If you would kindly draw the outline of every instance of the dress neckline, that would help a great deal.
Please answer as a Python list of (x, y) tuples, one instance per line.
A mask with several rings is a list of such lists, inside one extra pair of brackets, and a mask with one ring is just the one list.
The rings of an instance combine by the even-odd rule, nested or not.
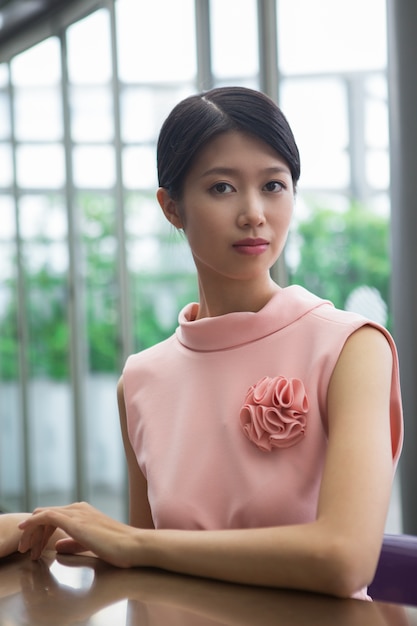
[(215, 351), (233, 348), (258, 340), (282, 329), (295, 321), (313, 309), (330, 303), (314, 295), (296, 284), (277, 291), (263, 308), (256, 312), (235, 312), (215, 317), (196, 319), (198, 312), (198, 303), (191, 303), (185, 306), (181, 311), (178, 318), (179, 325), (176, 331), (176, 337), (181, 344), (190, 349), (200, 351)]

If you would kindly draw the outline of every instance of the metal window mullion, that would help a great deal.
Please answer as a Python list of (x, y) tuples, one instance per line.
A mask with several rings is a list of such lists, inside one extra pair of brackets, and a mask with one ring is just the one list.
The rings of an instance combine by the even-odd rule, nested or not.
[[(128, 272), (125, 209), (122, 156), (123, 148), (121, 130), (121, 111), (120, 106), (121, 90), (118, 66), (117, 28), (116, 21), (115, 0), (109, 0), (108, 5), (110, 24), (112, 71), (112, 91), (114, 126), (114, 140), (116, 175), (115, 194), (116, 218), (117, 256), (119, 291), (118, 305), (119, 309), (120, 346), (119, 353), (121, 370), (127, 357), (133, 352), (134, 348), (132, 313), (132, 306), (129, 287), (129, 276)], [(125, 520), (128, 521), (130, 507), (128, 491), (128, 475), (125, 468), (122, 488), (124, 492), (123, 503)]]
[(210, 1), (208, 0), (195, 0), (195, 17), (196, 39), (197, 71), (197, 88), (199, 91), (212, 89), (214, 81), (212, 70), (211, 49)]
[(60, 34), (61, 48), (61, 79), (66, 179), (65, 190), (68, 230), (69, 276), (69, 310), (71, 381), (73, 405), (74, 460), (75, 476), (75, 495), (78, 500), (86, 500), (88, 492), (85, 435), (86, 411), (85, 392), (86, 360), (83, 285), (83, 281), (81, 265), (80, 219), (75, 204), (72, 159), (72, 148), (70, 122), (68, 59), (65, 32)]
[(353, 77), (346, 79), (348, 114), (348, 128), (349, 138), (348, 153), (350, 168), (350, 195), (352, 199), (356, 199), (361, 202), (365, 203), (368, 197), (369, 193), (366, 177), (366, 156), (365, 133), (365, 99), (364, 80), (363, 76)]
[(117, 258), (119, 285), (119, 296), (118, 300), (120, 323), (120, 350), (121, 366), (134, 349), (133, 334), (132, 311), (130, 297), (127, 255), (127, 247), (125, 223), (125, 207), (123, 181), (122, 152), (123, 148), (121, 133), (120, 84), (118, 68), (117, 37), (115, 6), (115, 0), (109, 0), (108, 6), (110, 21), (112, 70), (112, 88), (114, 131), (114, 141), (116, 176), (115, 193), (117, 250)]
[(259, 87), (262, 92), (270, 96), (275, 102), (279, 102), (279, 81), (278, 58), (277, 10), (276, 5), (277, 0), (258, 0), (257, 4), (258, 26), (259, 73)]
[[(279, 101), (279, 83), (278, 50), (277, 15), (276, 0), (258, 0), (257, 6), (258, 24), (259, 75), (259, 87), (262, 92), (266, 94), (273, 100), (278, 103)], [(285, 287), (288, 283), (288, 273), (285, 261), (284, 251), (271, 268), (271, 276), (280, 286)]]
[(14, 97), (14, 89), (11, 74), (11, 69), (9, 65), (9, 83), (8, 87), (9, 97), (9, 107), (11, 131), (12, 162), (13, 178), (12, 188), (15, 206), (15, 232), (16, 254), (18, 317), (18, 353), (20, 384), (19, 389), (19, 397), (21, 412), (21, 420), (23, 451), (22, 465), (24, 485), (23, 501), (24, 507), (27, 511), (31, 511), (34, 507), (33, 485), (31, 472), (32, 462), (30, 427), (29, 395), (29, 343), (27, 297), (25, 282), (25, 273), (23, 257), (23, 247), (20, 227), (19, 204), (20, 196), (17, 179), (17, 142), (15, 132)]

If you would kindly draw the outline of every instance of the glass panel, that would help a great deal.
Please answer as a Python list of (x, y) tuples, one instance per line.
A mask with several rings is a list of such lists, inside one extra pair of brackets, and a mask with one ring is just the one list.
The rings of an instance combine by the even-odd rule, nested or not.
[[(297, 231), (292, 235), (296, 237), (297, 256), (293, 255), (291, 267), (291, 282), (301, 284), (320, 296), (329, 299), (338, 307), (353, 310), (352, 303), (365, 287), (379, 291), (378, 300), (382, 299), (385, 304), (389, 302), (389, 277), (390, 273), (388, 224), (386, 216), (377, 214), (353, 201), (344, 211), (336, 211), (332, 199), (327, 205), (317, 197), (309, 197), (309, 212), (298, 217)], [(369, 310), (368, 316), (378, 321), (373, 315)], [(389, 323), (388, 317), (383, 323)]]
[[(7, 195), (0, 194), (0, 211), (1, 217), (0, 226), (0, 242), (6, 243), (6, 242), (14, 240), (15, 234), (15, 223), (14, 202), (11, 196)], [(0, 271), (1, 273), (1, 266)]]
[(86, 283), (88, 340), (89, 344), (89, 363), (91, 371), (98, 372), (117, 372), (119, 364), (118, 355), (117, 301), (117, 249), (114, 199), (110, 196), (97, 193), (84, 193), (78, 195), (79, 210), (81, 211), (83, 262)]
[(374, 148), (383, 148), (388, 149), (389, 141), (388, 109), (387, 86), (385, 80), (378, 81), (370, 79), (366, 84), (367, 90), (367, 96), (365, 114), (365, 137), (367, 146)]
[(37, 88), (46, 85), (55, 85), (60, 81), (61, 75), (61, 66), (59, 40), (55, 37), (51, 37), (21, 53), (12, 59), (11, 64), (11, 73), (12, 81), (15, 86), (33, 86)]
[(18, 349), (18, 337), (17, 290), (15, 232), (14, 205), (11, 197), (0, 195), (0, 212), (1, 216), (0, 241), (2, 260), (0, 264), (0, 510), (19, 510), (23, 505), (22, 499), (23, 486), (22, 463), (22, 435), (20, 411)]
[(193, 0), (154, 0), (150, 2), (137, 2), (137, 0), (119, 0), (116, 4), (117, 18), (119, 66), (120, 79), (125, 82), (161, 82), (190, 81), (194, 79), (196, 72), (195, 20)]
[(59, 90), (55, 88), (36, 88), (20, 88), (15, 90), (15, 130), (17, 139), (22, 141), (55, 140), (59, 139), (62, 135), (62, 124), (61, 95)]
[(12, 156), (11, 149), (10, 145), (4, 144), (0, 144), (0, 161), (1, 165), (0, 170), (0, 187), (6, 187), (11, 186), (13, 179), (13, 175)]
[(68, 259), (65, 206), (62, 196), (22, 196), (19, 211), (24, 261), (29, 345), (29, 425), (31, 446), (30, 469), (37, 504), (66, 503), (73, 497), (73, 476), (72, 400), (69, 379), (69, 361), (68, 294), (67, 283)]
[(234, 0), (211, 0), (210, 5), (211, 30), (212, 38), (212, 64), (214, 76), (219, 79), (227, 77), (244, 77), (257, 75), (259, 70), (258, 45), (257, 4), (255, 0), (242, 0), (238, 3)]
[(8, 67), (6, 63), (0, 63), (0, 87), (6, 86), (8, 82)]
[(112, 95), (109, 89), (102, 87), (74, 87), (71, 91), (71, 117), (72, 137), (75, 142), (87, 142), (92, 141), (107, 142), (113, 138), (114, 134), (114, 126), (112, 100)]
[(138, 350), (150, 346), (163, 339), (173, 332), (177, 324), (178, 312), (186, 302), (197, 300), (195, 269), (186, 239), (169, 225), (158, 206), (153, 194), (130, 194), (126, 201), (127, 215), (126, 230), (128, 234), (127, 252), (130, 277), (130, 290), (133, 307), (133, 314), (135, 321), (135, 345)]
[(157, 177), (155, 165), (156, 161), (155, 146), (139, 147), (126, 148), (123, 153), (123, 177), (125, 186), (130, 189), (156, 189), (157, 185)]
[(390, 211), (390, 198), (389, 193), (383, 191), (380, 193), (375, 193), (368, 201), (368, 205), (370, 210), (375, 214), (386, 218), (388, 226), (389, 221)]
[[(52, 196), (31, 196), (27, 195), (22, 198), (20, 205), (20, 234), (24, 239), (29, 240), (43, 239), (44, 237), (52, 242), (64, 242), (67, 234), (67, 221), (65, 213), (60, 206), (55, 206), (51, 203), (54, 201)], [(67, 265), (65, 261), (65, 265), (59, 270), (63, 273)], [(51, 248), (48, 248), (48, 254), (51, 254)]]
[(18, 147), (16, 151), (17, 175), (18, 185), (24, 188), (47, 188), (54, 189), (62, 187), (65, 181), (65, 172), (64, 153), (63, 146), (59, 144), (53, 145), (23, 145)]
[(384, 190), (389, 189), (390, 179), (390, 173), (389, 156), (387, 151), (379, 150), (370, 150), (366, 156), (366, 172), (368, 183), (373, 189)]
[(279, 0), (278, 5), (279, 60), (281, 69), (285, 74), (298, 73), (308, 73), (332, 71), (349, 71), (384, 68), (386, 64), (386, 0), (337, 0), (322, 0), (315, 2), (308, 0)]
[(109, 195), (89, 192), (84, 192), (77, 195), (77, 208), (80, 212), (82, 236), (82, 250), (85, 299), (85, 308), (87, 351), (85, 434), (88, 445), (85, 450), (87, 466), (87, 480), (90, 502), (121, 519), (124, 514), (122, 497), (124, 480), (124, 460), (117, 409), (116, 394), (117, 381), (120, 374), (119, 312), (118, 303), (120, 295), (118, 285), (116, 228), (114, 199)]
[(67, 31), (68, 53), (68, 69), (70, 81), (75, 84), (82, 84), (93, 85), (106, 83), (111, 80), (112, 73), (110, 39), (110, 31), (108, 11), (103, 9), (95, 12), (69, 27)]
[(335, 79), (312, 79), (308, 80), (296, 79), (292, 80), (288, 79), (283, 82), (281, 90), (281, 106), (291, 125), (300, 151), (301, 161), (301, 169), (300, 188), (325, 189), (348, 188), (350, 171), (346, 148), (348, 141), (347, 113), (345, 92), (343, 83)]
[(122, 90), (121, 97), (121, 109), (122, 137), (125, 142), (144, 142), (153, 141), (156, 143), (160, 128), (164, 120), (173, 107), (181, 100), (195, 91), (180, 85), (169, 88), (154, 89), (137, 87), (127, 87)]
[(0, 91), (0, 138), (8, 138), (10, 135), (10, 126), (9, 103), (8, 96), (6, 92)]
[(110, 146), (83, 146), (75, 147), (73, 153), (74, 180), (76, 187), (87, 188), (111, 188), (115, 183), (116, 174), (115, 171), (114, 148)]

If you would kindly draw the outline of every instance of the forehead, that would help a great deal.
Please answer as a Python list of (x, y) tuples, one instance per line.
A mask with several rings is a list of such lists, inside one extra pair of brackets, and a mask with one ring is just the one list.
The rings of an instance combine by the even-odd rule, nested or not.
[(198, 152), (189, 171), (195, 174), (201, 170), (210, 169), (214, 167), (225, 168), (229, 167), (244, 168), (253, 166), (256, 162), (260, 166), (270, 167), (275, 166), (287, 169), (290, 175), (290, 169), (285, 161), (274, 148), (256, 136), (240, 131), (227, 131), (216, 136), (207, 142)]

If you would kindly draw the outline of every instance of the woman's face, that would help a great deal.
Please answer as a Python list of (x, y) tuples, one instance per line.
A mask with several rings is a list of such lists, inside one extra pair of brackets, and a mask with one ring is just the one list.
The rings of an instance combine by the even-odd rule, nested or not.
[(293, 210), (294, 200), (293, 182), (288, 165), (270, 146), (254, 136), (236, 131), (230, 131), (214, 138), (199, 152), (185, 179), (181, 201), (175, 202), (176, 226), (184, 228), (201, 280), (224, 279), (250, 280), (265, 276), (282, 251), (286, 240)]

